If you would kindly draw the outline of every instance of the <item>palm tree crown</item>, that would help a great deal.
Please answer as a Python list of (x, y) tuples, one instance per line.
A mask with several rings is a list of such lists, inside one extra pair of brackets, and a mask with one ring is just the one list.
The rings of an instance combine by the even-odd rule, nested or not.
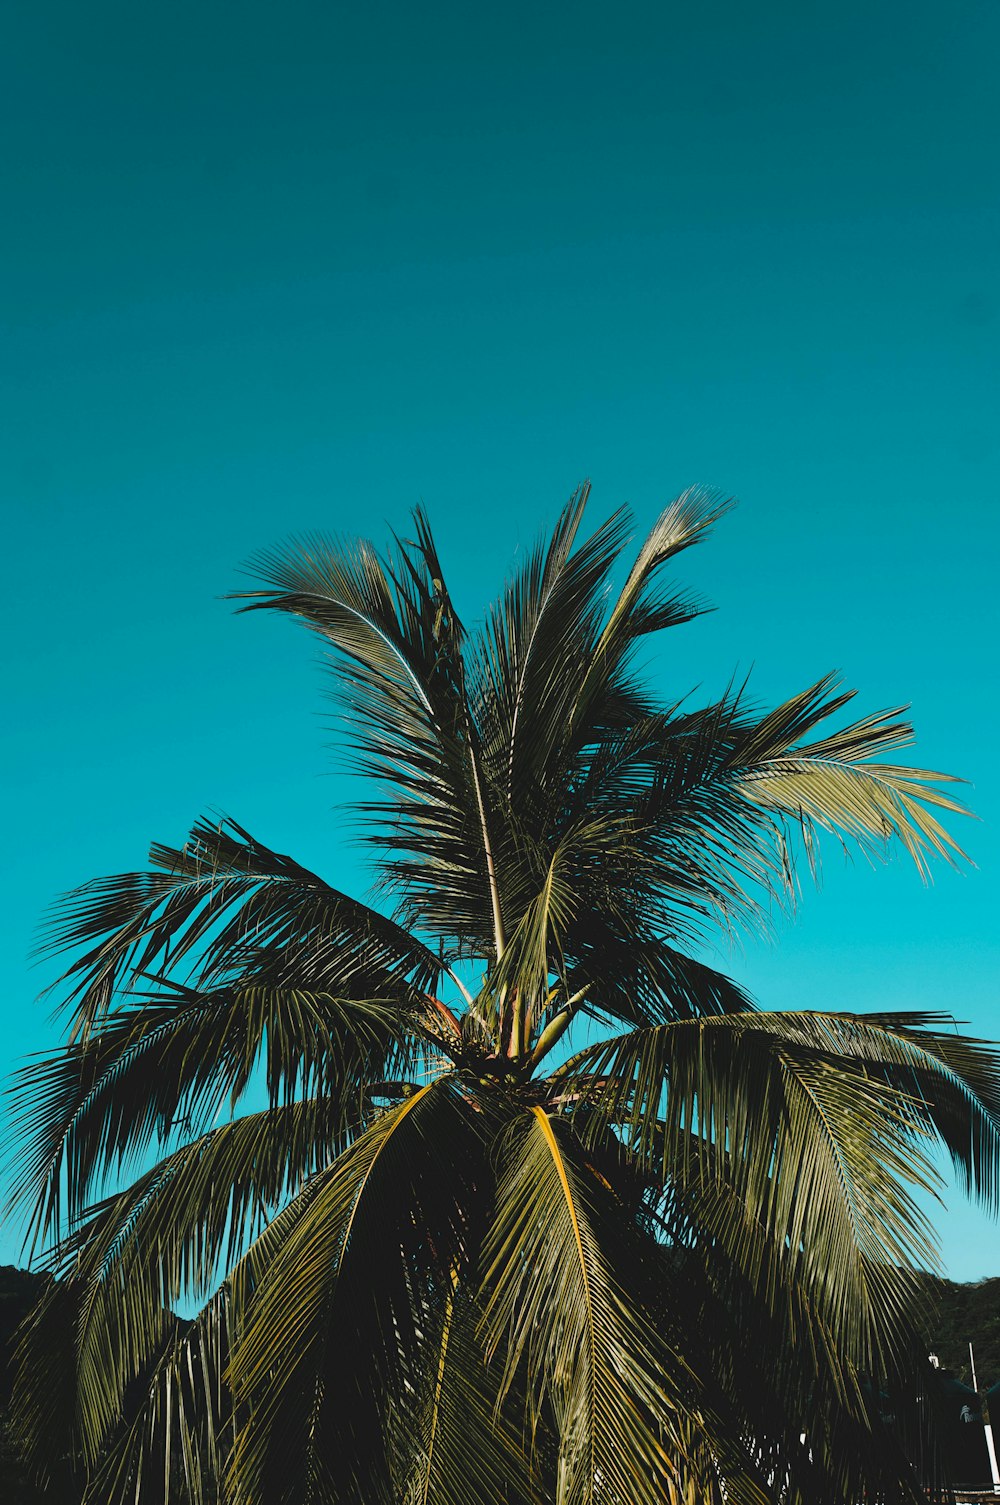
[[(61, 903), (50, 940), (73, 956), (65, 973), (68, 1043), (21, 1073), (17, 1204), (31, 1207), (33, 1236), (56, 1276), (21, 1345), (18, 1424), (42, 1469), (60, 1452), (76, 1457), (89, 1500), (223, 1500), (239, 1505), (537, 1502), (577, 1505), (922, 1498), (922, 1479), (871, 1403), (871, 1387), (912, 1376), (915, 1269), (933, 1262), (933, 1234), (914, 1196), (936, 1182), (927, 1150), (942, 1141), (971, 1189), (995, 1204), (1000, 1166), (1000, 1075), (996, 1056), (932, 1016), (759, 1012), (735, 983), (693, 955), (715, 927), (756, 926), (827, 832), (879, 856), (898, 839), (919, 867), (961, 855), (939, 817), (960, 810), (944, 776), (887, 761), (911, 736), (895, 710), (823, 731), (851, 698), (826, 678), (765, 714), (735, 690), (703, 708), (657, 704), (635, 672), (636, 646), (699, 612), (663, 583), (664, 565), (702, 538), (727, 505), (709, 492), (688, 490), (659, 517), (619, 589), (611, 585), (630, 530), (622, 512), (581, 541), (584, 486), (472, 635), (459, 622), (425, 515), (389, 552), (316, 537), (259, 556), (244, 609), (290, 612), (315, 630), (328, 656), (368, 794), (360, 808), (377, 855), (378, 908), (348, 896), (229, 820), (199, 822), (181, 848), (153, 846), (148, 870), (90, 882)], [(172, 1308), (195, 1298), (202, 1310), (185, 1325)]]

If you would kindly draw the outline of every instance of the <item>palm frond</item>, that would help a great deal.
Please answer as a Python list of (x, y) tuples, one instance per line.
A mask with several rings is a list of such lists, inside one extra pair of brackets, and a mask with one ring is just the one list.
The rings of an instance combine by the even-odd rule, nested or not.
[[(937, 1036), (922, 1037), (926, 1016), (863, 1016), (811, 1013), (757, 1013), (682, 1021), (633, 1032), (590, 1047), (557, 1072), (573, 1103), (589, 1105), (609, 1121), (620, 1123), (631, 1151), (651, 1170), (689, 1194), (706, 1233), (732, 1253), (752, 1258), (746, 1219), (758, 1226), (765, 1241), (807, 1291), (857, 1368), (885, 1369), (900, 1346), (914, 1292), (913, 1269), (933, 1268), (937, 1254), (932, 1230), (912, 1191), (935, 1191), (939, 1181), (929, 1156), (933, 1136), (939, 1133), (987, 1200), (995, 1202), (1000, 1170), (1000, 1061), (987, 1048), (965, 1040), (956, 1052), (972, 1083), (936, 1051)], [(762, 1265), (747, 1272), (757, 1281), (765, 1273)]]
[(523, 1415), (516, 1410), (516, 1397), (500, 1401), (497, 1375), (488, 1365), (478, 1331), (481, 1314), (468, 1289), (456, 1287), (437, 1315), (433, 1346), (430, 1342), (423, 1381), (400, 1423), (390, 1429), (402, 1442), (396, 1488), (403, 1505), (466, 1505), (469, 1500), (494, 1499), (501, 1505), (542, 1505), (547, 1497), (543, 1468), (537, 1457), (538, 1447), (524, 1434)]
[[(523, 1365), (529, 1396), (529, 1425), (536, 1425), (546, 1405), (553, 1407), (559, 1440), (556, 1505), (585, 1505), (606, 1499), (642, 1505), (681, 1496), (685, 1479), (699, 1474), (705, 1463), (697, 1432), (694, 1378), (662, 1342), (641, 1307), (631, 1302), (601, 1244), (600, 1187), (594, 1175), (573, 1152), (558, 1123), (537, 1107), (515, 1133), (499, 1188), (496, 1220), (485, 1247), (487, 1303), (486, 1319), (490, 1348), (503, 1354), (505, 1386)], [(732, 1498), (752, 1498), (750, 1494), (734, 1481)]]
[[(844, 1358), (837, 1333), (823, 1320), (807, 1290), (781, 1262), (781, 1252), (764, 1240), (763, 1232), (735, 1189), (715, 1182), (715, 1196), (730, 1200), (732, 1220), (742, 1227), (744, 1244), (733, 1254), (724, 1243), (699, 1239), (699, 1229), (686, 1226), (684, 1200), (672, 1194), (663, 1210), (671, 1238), (658, 1244), (659, 1269), (647, 1302), (697, 1374), (705, 1376), (705, 1403), (711, 1414), (736, 1419), (760, 1476), (769, 1481), (788, 1505), (842, 1505), (845, 1500), (866, 1499), (916, 1505), (937, 1482), (932, 1466), (927, 1472), (927, 1417), (910, 1400), (921, 1393), (923, 1355), (918, 1343), (895, 1354), (894, 1380), (878, 1379), (893, 1390), (907, 1430), (908, 1449), (901, 1448), (897, 1429), (886, 1426), (871, 1405), (871, 1379)], [(780, 1303), (761, 1298), (769, 1283), (784, 1294)], [(746, 1271), (759, 1257), (763, 1272), (755, 1282)]]
[(154, 844), (149, 859), (155, 871), (120, 875), (86, 884), (59, 901), (46, 931), (44, 949), (51, 952), (83, 949), (52, 987), (68, 984), (67, 1002), (75, 1002), (71, 1038), (88, 1033), (111, 1006), (118, 990), (147, 985), (148, 976), (168, 974), (187, 982), (194, 973), (202, 987), (221, 984), (251, 969), (280, 977), (290, 969), (301, 986), (306, 981), (351, 995), (351, 980), (361, 978), (361, 997), (377, 992), (372, 976), (430, 992), (442, 971), (442, 959), (384, 915), (332, 887), (288, 857), (271, 850), (230, 819), (197, 822), (181, 850)]
[[(130, 1389), (155, 1360), (161, 1345), (174, 1329), (171, 1308), (182, 1301), (203, 1300), (215, 1289), (221, 1270), (231, 1268), (280, 1208), (343, 1147), (346, 1138), (321, 1101), (294, 1102), (221, 1125), (165, 1158), (128, 1188), (95, 1206), (49, 1257), (49, 1265), (75, 1294), (74, 1345), (78, 1427), (84, 1455), (92, 1467), (112, 1435)], [(33, 1448), (45, 1439), (32, 1437)]]
[(508, 812), (526, 818), (525, 797), (530, 801), (534, 787), (544, 789), (547, 768), (563, 741), (579, 671), (579, 655), (592, 650), (601, 630), (606, 583), (627, 539), (628, 514), (617, 513), (573, 551), (589, 493), (586, 483), (569, 499), (547, 544), (538, 544), (488, 617), (474, 657), (479, 715), (483, 721), (488, 774)]
[(231, 1343), (231, 1296), (225, 1283), (185, 1330), (175, 1330), (147, 1376), (143, 1378), (141, 1399), (127, 1407), (126, 1417), (91, 1474), (82, 1505), (132, 1505), (146, 1496), (167, 1502), (180, 1497), (191, 1505), (223, 1505), (225, 1465), (231, 1451), (233, 1418), (230, 1394), (224, 1379)]
[(323, 1093), (330, 1119), (345, 1128), (358, 1120), (365, 1091), (373, 1084), (417, 1066), (437, 1038), (410, 999), (344, 999), (324, 993), (262, 983), (203, 992), (177, 985), (164, 987), (145, 1004), (137, 1002), (104, 1015), (98, 1028), (77, 1041), (24, 1067), (12, 1088), (18, 1145), (11, 1205), (33, 1209), (28, 1236), (43, 1243), (59, 1226), (64, 1210), (71, 1221), (79, 1217), (89, 1198), (113, 1176), (129, 1172), (152, 1149), (166, 1145), (174, 1134), (198, 1135), (224, 1111), (233, 1112), (257, 1079), (273, 1104), (292, 1102), (300, 1093)]
[[(485, 1174), (480, 1130), (444, 1081), (429, 1085), (381, 1116), (339, 1159), (269, 1263), (257, 1287), (241, 1301), (243, 1318), (232, 1361), (233, 1384), (246, 1418), (238, 1430), (231, 1481), (235, 1504), (264, 1497), (278, 1505), (301, 1500), (353, 1497), (375, 1502), (392, 1499), (391, 1460), (400, 1444), (386, 1432), (419, 1382), (420, 1358), (434, 1323), (432, 1315), (451, 1296), (456, 1271), (467, 1257), (468, 1230)], [(285, 1335), (279, 1352), (273, 1342), (276, 1321)]]
[(578, 681), (567, 730), (578, 743), (589, 739), (587, 731), (602, 707), (632, 689), (625, 675), (628, 659), (638, 637), (688, 621), (703, 609), (683, 597), (650, 601), (649, 591), (660, 568), (682, 551), (703, 539), (714, 522), (732, 507), (732, 500), (711, 489), (693, 486), (680, 495), (662, 512), (642, 545), (626, 581), (604, 623)]
[(372, 839), (394, 852), (384, 871), (394, 873), (397, 884), (424, 893), (424, 922), (437, 931), (429, 901), (446, 896), (462, 910), (465, 930), (475, 934), (489, 915), (494, 938), (502, 926), (496, 890), (490, 829), (492, 822), (478, 760), (477, 732), (466, 697), (461, 625), (456, 618), (427, 521), (419, 509), (414, 515), (418, 540), (397, 546), (395, 558), (384, 562), (369, 545), (316, 537), (258, 557), (249, 568), (269, 585), (247, 609), (273, 608), (300, 617), (333, 647), (340, 697), (353, 721), (359, 768), (390, 785), (392, 796), (386, 801), (369, 801), (360, 807), (372, 826)]
[(900, 840), (924, 878), (930, 875), (929, 859), (936, 855), (951, 863), (965, 855), (933, 811), (968, 814), (962, 804), (935, 786), (958, 781), (947, 774), (871, 760), (912, 742), (912, 729), (896, 709), (868, 716), (811, 744), (798, 740), (852, 699), (854, 692), (839, 692), (830, 675), (766, 716), (737, 749), (733, 761), (740, 795), (754, 806), (797, 823), (810, 849), (815, 828), (844, 834), (870, 855), (885, 856), (892, 838)]

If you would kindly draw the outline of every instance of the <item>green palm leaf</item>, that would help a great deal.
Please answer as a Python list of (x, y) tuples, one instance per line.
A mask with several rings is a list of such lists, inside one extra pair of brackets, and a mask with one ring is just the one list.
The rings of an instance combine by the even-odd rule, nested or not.
[[(481, 1136), (445, 1083), (430, 1084), (377, 1120), (330, 1169), (255, 1289), (240, 1296), (245, 1310), (232, 1361), (233, 1384), (246, 1419), (237, 1436), (232, 1475), (235, 1502), (263, 1497), (278, 1502), (312, 1499), (391, 1499), (391, 1421), (405, 1414), (436, 1308), (450, 1300), (456, 1272), (466, 1258), (470, 1219), (474, 1217)], [(303, 1475), (289, 1477), (286, 1461), (289, 1451), (305, 1460)], [(284, 1328), (280, 1354), (273, 1343), (274, 1321)]]
[[(546, 1401), (553, 1407), (560, 1440), (555, 1505), (588, 1505), (597, 1500), (659, 1502), (683, 1490), (685, 1476), (701, 1474), (709, 1465), (704, 1435), (699, 1437), (697, 1387), (684, 1362), (669, 1350), (619, 1280), (602, 1242), (599, 1183), (560, 1136), (558, 1125), (538, 1107), (514, 1136), (499, 1193), (497, 1218), (486, 1246), (488, 1303), (486, 1317), (492, 1347), (504, 1349), (506, 1386), (523, 1364), (529, 1392), (529, 1423), (536, 1426)], [(737, 1476), (730, 1480), (731, 1498), (764, 1498)]]
[[(100, 1031), (24, 1068), (14, 1086), (14, 1123), (32, 1152), (22, 1156), (14, 1197), (35, 1198), (35, 1226), (42, 1240), (58, 1225), (65, 1196), (69, 1219), (80, 1217), (90, 1196), (111, 1177), (133, 1167), (151, 1148), (168, 1144), (175, 1133), (196, 1134), (237, 1106), (258, 1077), (273, 1104), (290, 1103), (300, 1092), (322, 1092), (330, 1119), (344, 1132), (362, 1115), (365, 1093), (374, 1082), (412, 1070), (438, 1042), (435, 1028), (405, 994), (401, 1001), (349, 999), (287, 987), (258, 985), (220, 989), (206, 994), (182, 987), (164, 988), (150, 1004), (109, 1012)], [(408, 1044), (403, 1022), (408, 1020), (411, 1032)]]
[(408, 1421), (398, 1429), (404, 1444), (398, 1466), (398, 1497), (407, 1505), (465, 1505), (468, 1500), (495, 1498), (504, 1505), (543, 1505), (547, 1493), (543, 1481), (544, 1470), (537, 1457), (538, 1447), (526, 1450), (522, 1417), (517, 1413), (515, 1396), (500, 1402), (496, 1375), (490, 1370), (478, 1333), (482, 1313), (467, 1291), (457, 1291), (446, 1299), (439, 1314), (435, 1347), (430, 1349), (422, 1386)]
[[(928, 1017), (752, 1013), (676, 1022), (616, 1037), (585, 1050), (559, 1072), (567, 1100), (622, 1125), (630, 1149), (654, 1173), (697, 1202), (699, 1221), (730, 1251), (742, 1250), (744, 1267), (757, 1247), (757, 1279), (780, 1280), (782, 1264), (809, 1290), (811, 1299), (857, 1369), (882, 1370), (893, 1361), (913, 1297), (912, 1271), (936, 1265), (933, 1231), (908, 1189), (935, 1190), (939, 1181), (928, 1154), (933, 1136), (940, 1136), (961, 1164), (971, 1187), (996, 1205), (1000, 1159), (1000, 1078), (992, 1050), (960, 1040), (954, 1065), (939, 1034), (923, 1032)], [(774, 1271), (765, 1267), (775, 1251), (780, 1256)]]

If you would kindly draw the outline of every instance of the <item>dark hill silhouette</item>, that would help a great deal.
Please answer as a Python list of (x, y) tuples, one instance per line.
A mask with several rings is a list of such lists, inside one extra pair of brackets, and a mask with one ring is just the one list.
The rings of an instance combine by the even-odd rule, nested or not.
[(8, 1417), (12, 1371), (10, 1359), (11, 1341), (16, 1330), (46, 1286), (48, 1278), (10, 1266), (0, 1266), (0, 1499), (7, 1505), (52, 1505), (53, 1496), (38, 1489), (29, 1481), (19, 1461), (17, 1449), (10, 1435)]
[(942, 1366), (950, 1370), (958, 1380), (970, 1386), (972, 1382), (968, 1346), (970, 1341), (974, 1343), (977, 1377), (980, 1387), (990, 1387), (1000, 1382), (1000, 1276), (971, 1283), (958, 1284), (945, 1280), (928, 1279), (931, 1309), (924, 1329), (929, 1351), (938, 1354)]

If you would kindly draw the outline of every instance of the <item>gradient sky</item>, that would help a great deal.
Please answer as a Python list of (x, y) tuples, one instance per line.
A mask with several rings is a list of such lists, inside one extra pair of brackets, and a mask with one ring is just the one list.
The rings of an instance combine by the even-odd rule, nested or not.
[[(1000, 8), (989, 3), (673, 4), (557, 7), (177, 3), (167, 6), (37, 0), (5, 7), (0, 25), (3, 234), (0, 238), (0, 355), (7, 730), (2, 747), (8, 857), (3, 867), (4, 1043), (11, 1060), (56, 1040), (36, 992), (53, 973), (26, 963), (39, 914), (55, 894), (90, 876), (142, 866), (150, 839), (179, 842), (197, 814), (216, 807), (340, 884), (365, 888), (364, 864), (335, 809), (349, 791), (326, 750), (319, 677), (305, 636), (270, 618), (237, 619), (221, 600), (248, 554), (292, 532), (318, 528), (385, 535), (419, 498), (428, 505), (463, 613), (471, 619), (580, 479), (593, 478), (595, 519), (627, 500), (644, 526), (676, 491), (697, 480), (737, 493), (742, 506), (676, 571), (721, 609), (668, 637), (651, 668), (666, 697), (748, 672), (761, 699), (781, 698), (833, 668), (858, 688), (861, 712), (912, 700), (921, 763), (963, 774), (980, 821), (959, 832), (978, 865), (924, 887), (902, 859), (874, 872), (828, 848), (823, 884), (772, 943), (719, 954), (766, 1006), (942, 1008), (995, 1038), (1000, 862), (996, 699), (998, 198)], [(939, 1218), (947, 1270), (961, 1280), (1000, 1272), (996, 1227), (949, 1195)], [(17, 1257), (16, 1229), (0, 1234), (0, 1260)]]

